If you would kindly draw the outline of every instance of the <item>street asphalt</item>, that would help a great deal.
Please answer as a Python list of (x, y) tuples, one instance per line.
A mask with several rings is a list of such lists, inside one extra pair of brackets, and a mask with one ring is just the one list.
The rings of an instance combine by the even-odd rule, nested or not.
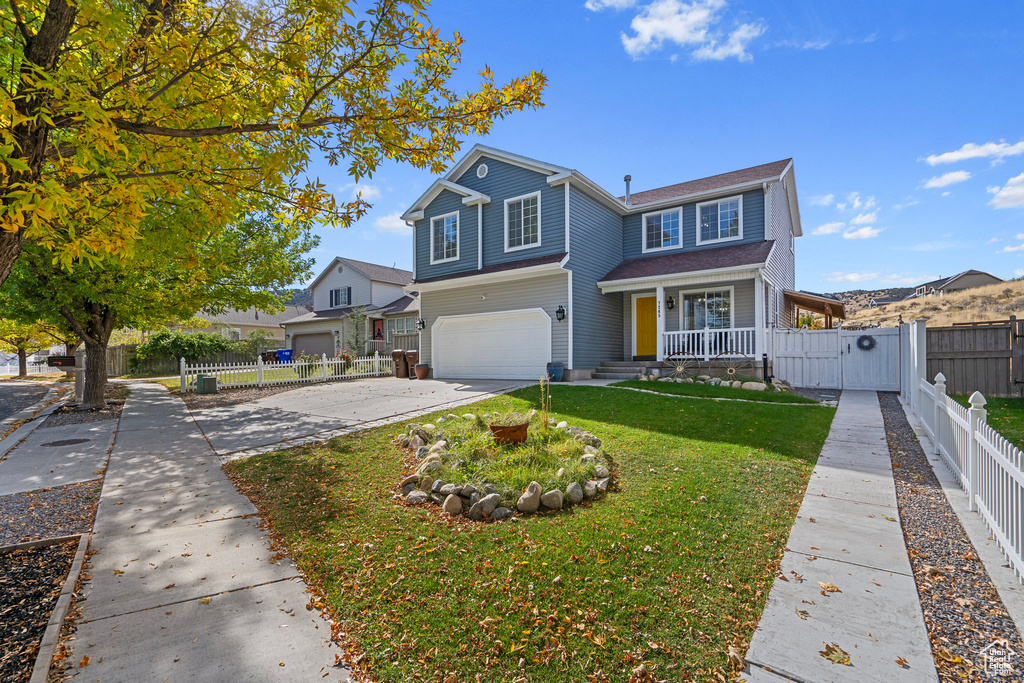
[(49, 389), (49, 385), (41, 384), (37, 385), (26, 382), (2, 381), (0, 385), (0, 421), (5, 419), (21, 410), (25, 409), (43, 399)]

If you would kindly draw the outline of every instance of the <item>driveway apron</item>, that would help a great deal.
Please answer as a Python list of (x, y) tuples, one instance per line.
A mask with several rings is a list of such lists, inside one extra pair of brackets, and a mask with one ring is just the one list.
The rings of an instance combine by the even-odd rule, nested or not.
[[(843, 391), (828, 437), (811, 478), (771, 592), (746, 656), (749, 681), (937, 681), (929, 640), (902, 532), (882, 414), (875, 391)], [(849, 654), (849, 664), (837, 663), (825, 656), (834, 644)]]
[(276, 554), (254, 516), (255, 508), (227, 479), (213, 450), (196, 425), (184, 404), (159, 385), (136, 383), (124, 410), (109, 462), (91, 545), (92, 578), (85, 584), (83, 608), (74, 647), (77, 665), (88, 655), (90, 663), (75, 670), (81, 680), (116, 681), (244, 681), (346, 680), (346, 671), (333, 666), (336, 651), (329, 649), (330, 625), (314, 611), (308, 611), (306, 587), (293, 562)]

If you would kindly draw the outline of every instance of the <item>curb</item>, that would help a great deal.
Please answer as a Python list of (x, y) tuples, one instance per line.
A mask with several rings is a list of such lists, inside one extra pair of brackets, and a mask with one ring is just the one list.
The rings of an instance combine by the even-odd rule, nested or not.
[(49, 546), (80, 539), (83, 534), (73, 534), (71, 535), (28, 541), (2, 546), (0, 546), (0, 553), (32, 548)]
[(42, 639), (32, 671), (30, 683), (46, 683), (55, 653), (60, 641), (60, 636), (63, 625), (71, 606), (74, 590), (83, 566), (85, 555), (89, 542), (90, 534), (83, 534), (76, 536), (62, 537), (16, 545), (27, 547), (36, 547), (64, 542), (79, 537), (78, 548), (57, 602), (52, 612)]
[(58, 400), (38, 413), (28, 422), (22, 425), (2, 439), (0, 439), (0, 460), (4, 459), (6, 455), (24, 440), (43, 423), (44, 419), (65, 403), (65, 400)]

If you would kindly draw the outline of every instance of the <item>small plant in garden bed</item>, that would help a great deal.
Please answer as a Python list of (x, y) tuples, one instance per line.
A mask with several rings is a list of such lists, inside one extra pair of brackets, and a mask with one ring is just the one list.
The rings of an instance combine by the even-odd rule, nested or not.
[[(562, 422), (546, 419), (535, 409), (527, 413), (447, 415), (438, 419), (438, 424), (410, 425), (410, 431), (396, 438), (396, 445), (411, 450), (410, 467), (416, 469), (400, 482), (401, 494), (409, 504), (437, 503), (450, 515), (466, 514), (472, 520), (502, 519), (512, 516), (514, 510), (524, 514), (576, 505), (607, 490), (611, 480), (608, 457), (601, 451), (601, 441), (596, 436)], [(503, 443), (489, 430), (490, 426), (507, 426), (528, 424), (526, 438), (522, 443)]]

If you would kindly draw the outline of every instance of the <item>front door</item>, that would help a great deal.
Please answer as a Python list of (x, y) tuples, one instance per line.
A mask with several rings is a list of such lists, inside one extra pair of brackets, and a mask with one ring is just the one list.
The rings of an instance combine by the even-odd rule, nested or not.
[(636, 310), (636, 356), (657, 356), (657, 325), (656, 296), (638, 298), (635, 300)]
[(373, 340), (384, 340), (384, 321), (376, 318), (373, 322)]

